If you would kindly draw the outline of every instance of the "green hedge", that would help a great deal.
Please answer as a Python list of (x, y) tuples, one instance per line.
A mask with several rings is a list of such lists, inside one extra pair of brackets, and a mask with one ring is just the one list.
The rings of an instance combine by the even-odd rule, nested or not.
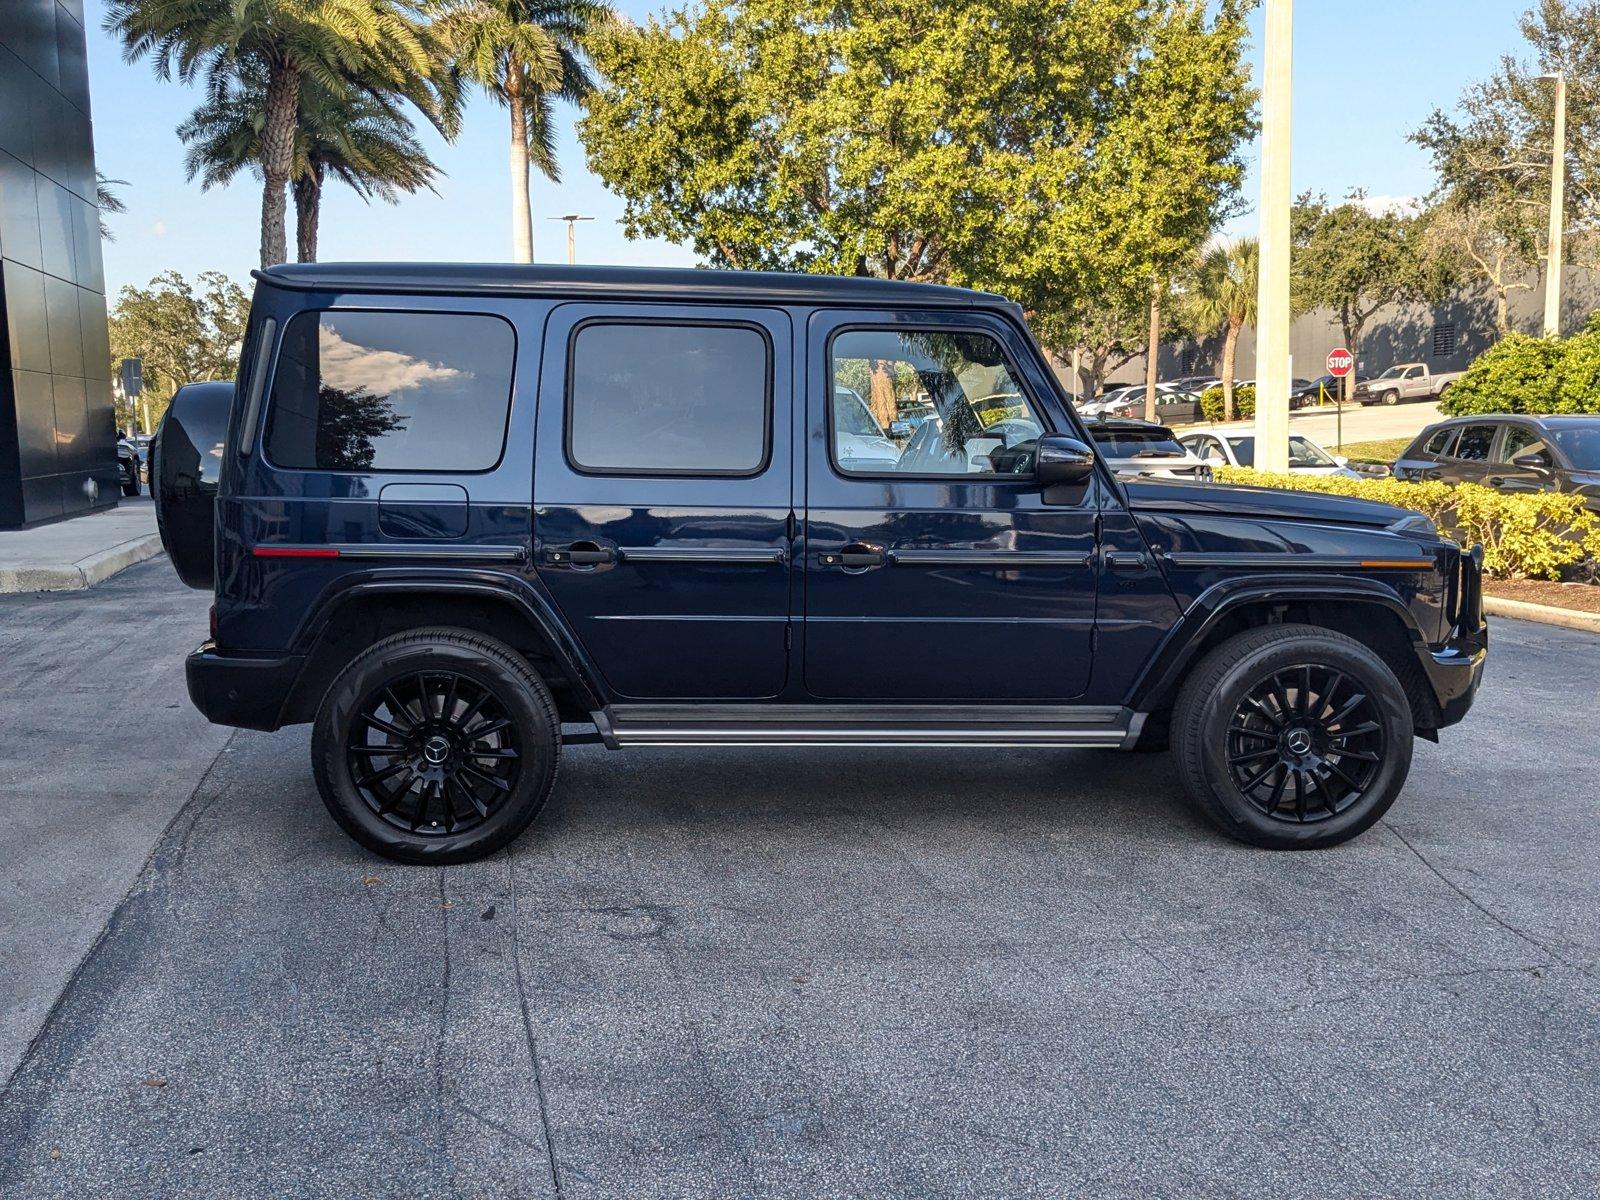
[(1248, 468), (1218, 467), (1214, 471), (1217, 481), (1353, 496), (1422, 512), (1463, 545), (1481, 543), (1485, 548), (1485, 571), (1490, 577), (1560, 579), (1564, 572), (1600, 560), (1600, 518), (1586, 508), (1583, 497), (1569, 493), (1542, 492), (1506, 493), (1474, 484), (1450, 485), (1438, 482), (1407, 483), (1391, 478), (1366, 479), (1259, 472)]
[(1448, 389), (1440, 403), (1440, 410), (1452, 416), (1497, 413), (1564, 414), (1600, 414), (1600, 312), (1591, 315), (1584, 329), (1568, 338), (1537, 338), (1513, 332), (1474, 360), (1462, 378)]
[[(1201, 416), (1212, 423), (1225, 420), (1225, 398), (1223, 389), (1220, 384), (1205, 389), (1200, 395)], [(1234, 419), (1253, 419), (1255, 411), (1256, 388), (1252, 385), (1243, 385), (1234, 389)]]

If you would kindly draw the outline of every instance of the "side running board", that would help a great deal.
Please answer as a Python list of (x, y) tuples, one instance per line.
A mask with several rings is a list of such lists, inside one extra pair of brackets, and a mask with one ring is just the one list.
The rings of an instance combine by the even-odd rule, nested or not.
[(1008, 706), (776, 705), (690, 705), (620, 705), (592, 714), (601, 739), (609, 747), (680, 745), (828, 745), (1131, 748), (1137, 739), (1145, 716), (1123, 707), (1018, 705)]

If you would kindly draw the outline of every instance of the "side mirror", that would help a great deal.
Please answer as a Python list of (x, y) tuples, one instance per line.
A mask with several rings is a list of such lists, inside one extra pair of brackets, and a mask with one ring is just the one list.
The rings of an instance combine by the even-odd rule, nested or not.
[(1547, 453), (1541, 451), (1513, 457), (1512, 465), (1525, 469), (1546, 470), (1552, 465)]
[(1050, 434), (1041, 436), (1036, 440), (1035, 467), (1037, 481), (1045, 488), (1083, 484), (1092, 474), (1096, 453), (1083, 442), (1071, 436)]

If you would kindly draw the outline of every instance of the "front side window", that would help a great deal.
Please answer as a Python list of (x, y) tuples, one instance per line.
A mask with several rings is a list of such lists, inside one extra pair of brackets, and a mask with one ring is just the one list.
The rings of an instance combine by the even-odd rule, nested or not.
[(1499, 461), (1510, 463), (1519, 457), (1538, 455), (1548, 462), (1550, 458), (1549, 451), (1537, 432), (1531, 428), (1519, 425), (1508, 425), (1505, 431), (1500, 452), (1498, 456)]
[(607, 321), (579, 326), (571, 346), (567, 422), (567, 456), (577, 469), (593, 473), (652, 475), (752, 475), (765, 468), (769, 446), (771, 351), (765, 334), (752, 326)]
[(450, 313), (405, 313), (330, 310), (297, 314), (285, 328), (272, 386), (265, 444), (268, 458), (280, 468), (334, 471), (478, 471), (492, 468), (501, 457), (509, 409), (514, 358), (514, 335), (510, 324), (495, 316)]
[(977, 332), (890, 330), (851, 330), (836, 335), (831, 346), (832, 394), (830, 399), (833, 461), (845, 474), (964, 475), (1006, 475), (1032, 472), (1032, 448), (1044, 427), (1035, 410), (1023, 394), (996, 338)]
[(1462, 431), (1454, 453), (1457, 459), (1469, 461), (1483, 461), (1488, 459), (1495, 432), (1495, 426), (1491, 424), (1466, 426)]

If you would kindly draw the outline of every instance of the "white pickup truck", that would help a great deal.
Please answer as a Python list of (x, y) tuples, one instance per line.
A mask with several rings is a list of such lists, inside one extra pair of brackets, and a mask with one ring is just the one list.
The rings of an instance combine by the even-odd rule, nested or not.
[(1384, 404), (1393, 405), (1403, 400), (1429, 400), (1441, 397), (1465, 372), (1433, 373), (1427, 365), (1420, 363), (1403, 363), (1394, 365), (1379, 375), (1356, 386), (1355, 399), (1362, 405)]

